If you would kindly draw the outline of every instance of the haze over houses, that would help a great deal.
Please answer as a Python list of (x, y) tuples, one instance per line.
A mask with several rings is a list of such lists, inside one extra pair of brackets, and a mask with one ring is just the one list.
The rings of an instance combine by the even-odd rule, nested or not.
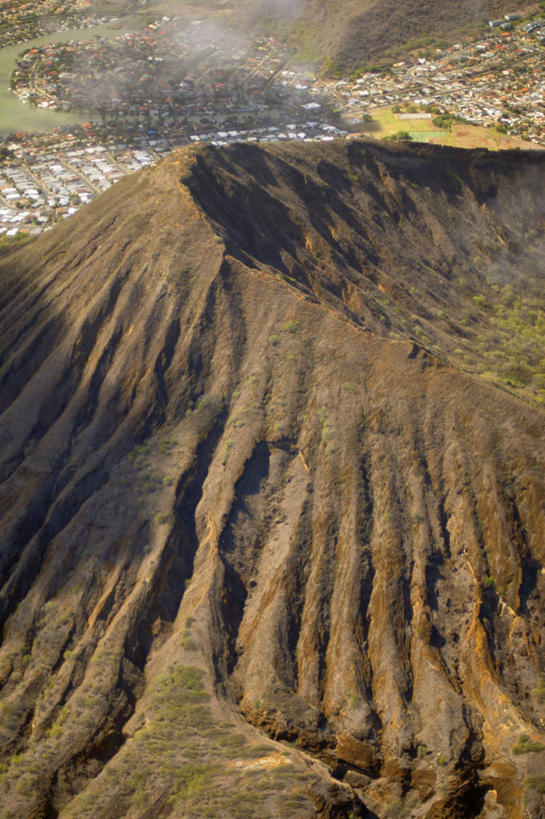
[(124, 33), (112, 41), (94, 37), (92, 41), (45, 45), (22, 52), (12, 76), (13, 90), (27, 104), (89, 112), (87, 123), (42, 134), (20, 132), (0, 142), (0, 233), (12, 237), (24, 232), (37, 233), (70, 214), (110, 186), (124, 174), (146, 167), (180, 145), (205, 142), (218, 146), (240, 141), (328, 140), (364, 129), (375, 108), (397, 106), (401, 128), (404, 117), (431, 118), (440, 112), (474, 124), (491, 126), (541, 145), (545, 144), (545, 70), (543, 64), (545, 21), (538, 18), (520, 24), (516, 13), (502, 19), (510, 28), (484, 26), (481, 38), (401, 61), (388, 68), (341, 79), (329, 79), (291, 66), (286, 48), (271, 36), (248, 40), (234, 35), (227, 49), (219, 34), (200, 21), (164, 16), (137, 33)]
[(0, 47), (23, 42), (29, 39), (52, 32), (74, 28), (83, 28), (97, 25), (110, 19), (110, 15), (97, 15), (91, 11), (91, 0), (35, 0), (3, 0), (0, 21)]
[(207, 30), (202, 24), (188, 26), (178, 17), (165, 17), (140, 32), (123, 34), (113, 40), (97, 38), (89, 42), (71, 42), (32, 48), (21, 55), (12, 74), (11, 87), (21, 100), (52, 109), (85, 111), (104, 118), (122, 119), (170, 120), (195, 116), (208, 106), (213, 106), (216, 113), (248, 112), (279, 103), (270, 83), (287, 58), (287, 54), (273, 37), (254, 40), (233, 37), (227, 49), (224, 39), (226, 34)]

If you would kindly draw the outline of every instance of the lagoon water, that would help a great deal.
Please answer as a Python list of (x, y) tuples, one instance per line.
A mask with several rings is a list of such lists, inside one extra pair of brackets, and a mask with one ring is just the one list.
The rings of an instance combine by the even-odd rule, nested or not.
[(16, 45), (0, 49), (0, 136), (20, 131), (46, 131), (54, 128), (81, 123), (89, 120), (89, 114), (81, 114), (74, 111), (68, 112), (61, 112), (38, 108), (21, 102), (10, 90), (10, 77), (18, 55), (31, 48), (55, 42), (65, 42), (71, 40), (90, 40), (97, 36), (112, 39), (121, 34), (136, 31), (143, 26), (142, 20), (135, 16), (123, 18), (113, 24), (109, 23), (85, 29), (67, 30), (45, 35)]

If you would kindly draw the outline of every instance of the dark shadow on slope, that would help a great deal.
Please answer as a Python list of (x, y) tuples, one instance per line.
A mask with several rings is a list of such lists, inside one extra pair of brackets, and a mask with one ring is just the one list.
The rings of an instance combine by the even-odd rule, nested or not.
[(268, 444), (261, 440), (255, 446), (252, 454), (235, 486), (235, 495), (228, 521), (219, 543), (219, 552), (225, 567), (225, 592), (221, 604), (222, 623), (224, 628), (226, 673), (230, 675), (233, 671), (237, 661), (236, 641), (248, 593), (248, 586), (253, 573), (254, 561), (262, 542), (257, 526), (252, 526), (250, 530), (237, 531), (240, 527), (240, 522), (250, 520), (245, 498), (258, 495), (269, 475), (270, 454)]

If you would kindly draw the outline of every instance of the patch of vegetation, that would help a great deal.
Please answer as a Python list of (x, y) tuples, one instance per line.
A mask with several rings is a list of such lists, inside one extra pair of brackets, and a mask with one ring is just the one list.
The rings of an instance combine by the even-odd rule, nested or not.
[[(319, 416), (321, 424), (321, 433), (320, 437), (322, 444), (327, 444), (333, 437), (333, 431), (330, 425), (327, 407), (323, 405), (320, 410)], [(335, 450), (334, 446), (329, 446), (328, 451), (334, 454)]]
[[(435, 321), (426, 318), (425, 333), (422, 329), (423, 317), (412, 315), (412, 319), (402, 319), (404, 329), (436, 353), (453, 355), (483, 380), (506, 386), (536, 407), (545, 407), (545, 301), (531, 280), (526, 292), (516, 292), (511, 285), (487, 285), (483, 280), (485, 262), (481, 256), (473, 256), (470, 264), (477, 272), (457, 273), (452, 280), (461, 298), (467, 303), (454, 314), (438, 305), (433, 311)], [(444, 347), (444, 338), (439, 340), (436, 333), (439, 319), (450, 334), (452, 347)], [(416, 287), (411, 293), (414, 298), (419, 294)], [(477, 290), (475, 276), (481, 280)], [(396, 304), (387, 307), (396, 312)]]
[(473, 302), (479, 306), (483, 307), (486, 306), (486, 299), (483, 295), (479, 294), (477, 294), (472, 297)]
[(452, 126), (456, 121), (456, 117), (446, 113), (444, 114), (439, 114), (433, 118), (433, 124), (437, 127), (444, 130), (451, 130)]
[(211, 409), (213, 409), (215, 405), (214, 399), (210, 396), (205, 395), (201, 395), (198, 399), (195, 405), (194, 411), (201, 411)]
[(219, 744), (225, 748), (233, 749), (234, 748), (241, 748), (245, 746), (247, 742), (246, 738), (240, 734), (231, 734), (227, 733), (229, 734), (225, 734), (218, 739)]
[(259, 745), (255, 746), (246, 747), (242, 748), (237, 752), (242, 758), (250, 760), (259, 759), (270, 755), (272, 750), (271, 747), (263, 745)]
[(493, 286), (491, 293), (492, 304), (482, 296), (474, 296), (473, 300), (481, 304), (486, 303), (491, 314), (490, 319), (492, 332), (476, 339), (475, 352), (479, 353), (483, 362), (479, 369), (516, 390), (524, 390), (541, 404), (545, 399), (545, 306), (541, 300), (516, 293), (509, 284), (503, 287)]
[(288, 321), (283, 324), (281, 328), (283, 332), (292, 333), (296, 333), (300, 327), (300, 323), (296, 320), (291, 320), (293, 321)]
[(193, 618), (189, 617), (186, 620), (186, 627), (182, 635), (181, 644), (184, 649), (190, 651), (196, 651), (198, 648), (197, 644), (192, 640), (190, 629), (193, 622)]
[(344, 68), (335, 57), (330, 56), (326, 56), (323, 63), (322, 68), (322, 74), (326, 77), (336, 79), (341, 79), (344, 75)]
[(536, 775), (526, 778), (526, 785), (531, 789), (536, 791), (541, 794), (545, 794), (545, 775)]
[(534, 691), (534, 694), (537, 700), (541, 703), (545, 703), (545, 678), (541, 678), (538, 685)]
[(160, 476), (153, 474), (149, 474), (143, 475), (143, 481), (139, 487), (139, 492), (147, 494), (152, 493), (158, 491), (163, 485), (163, 481)]
[(545, 745), (532, 739), (526, 734), (521, 734), (513, 748), (513, 752), (516, 754), (537, 753), (545, 751)]
[[(235, 732), (233, 723), (218, 722), (204, 684), (204, 672), (199, 668), (187, 665), (173, 665), (153, 682), (147, 700), (145, 721), (104, 773), (99, 786), (80, 795), (65, 810), (67, 817), (89, 819), (103, 812), (114, 791), (118, 810), (124, 813), (135, 809), (142, 815), (154, 815), (158, 794), (163, 794), (174, 814), (190, 817), (225, 817), (229, 819), (271, 815), (269, 799), (279, 804), (288, 795), (293, 804), (302, 804), (304, 783), (299, 787), (293, 787), (294, 766), (278, 766), (264, 770), (252, 768), (252, 760), (270, 756), (271, 748), (251, 743), (242, 733)], [(233, 767), (233, 760), (239, 757), (240, 768)], [(186, 627), (192, 626), (193, 618), (186, 618)], [(284, 815), (276, 807), (272, 815)]]
[(394, 142), (412, 142), (412, 135), (407, 131), (401, 130), (384, 138), (389, 141)]
[(232, 440), (228, 438), (225, 442), (224, 450), (222, 460), (222, 464), (225, 465), (229, 453), (233, 446), (234, 445)]
[(403, 800), (398, 799), (388, 805), (385, 815), (386, 819), (400, 819), (407, 816), (407, 812)]
[(164, 437), (159, 440), (159, 448), (160, 452), (165, 453), (169, 453), (178, 446), (178, 439), (173, 436), (168, 437)]
[(0, 250), (13, 247), (27, 241), (31, 238), (28, 233), (23, 231), (19, 231), (15, 236), (3, 236), (0, 240)]
[(349, 690), (346, 695), (347, 700), (351, 708), (355, 708), (362, 703), (362, 698), (360, 694), (353, 691)]

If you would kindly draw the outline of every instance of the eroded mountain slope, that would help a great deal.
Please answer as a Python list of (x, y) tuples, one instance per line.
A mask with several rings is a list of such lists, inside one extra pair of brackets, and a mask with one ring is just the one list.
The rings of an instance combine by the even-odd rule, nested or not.
[(211, 162), (201, 159), (186, 181), (195, 198), (225, 240), (228, 252), (245, 263), (282, 273), (286, 281), (376, 333), (398, 339), (409, 336), (436, 354), (515, 392), (540, 407), (545, 399), (544, 235), (545, 200), (542, 193), (542, 154), (487, 153), (421, 146), (410, 151), (350, 140), (342, 150), (322, 150), (309, 159), (307, 147), (291, 148), (288, 160), (283, 149), (236, 148)]
[[(509, 282), (516, 296), (536, 300), (543, 246), (542, 156), (344, 145), (187, 150), (121, 183), (82, 212), (31, 244), (5, 253), (0, 262), (2, 538), (1, 550), (2, 808), (5, 816), (395, 816), (539, 816), (543, 800), (545, 518), (543, 412), (515, 396), (479, 381), (448, 362), (461, 311), (485, 287)], [(409, 304), (434, 332), (435, 351), (419, 344), (406, 315)], [(491, 307), (478, 304), (484, 333), (492, 332)], [(450, 313), (442, 325), (432, 318), (436, 302)], [(484, 271), (470, 260), (486, 252)], [(541, 395), (532, 379), (531, 401)]]

